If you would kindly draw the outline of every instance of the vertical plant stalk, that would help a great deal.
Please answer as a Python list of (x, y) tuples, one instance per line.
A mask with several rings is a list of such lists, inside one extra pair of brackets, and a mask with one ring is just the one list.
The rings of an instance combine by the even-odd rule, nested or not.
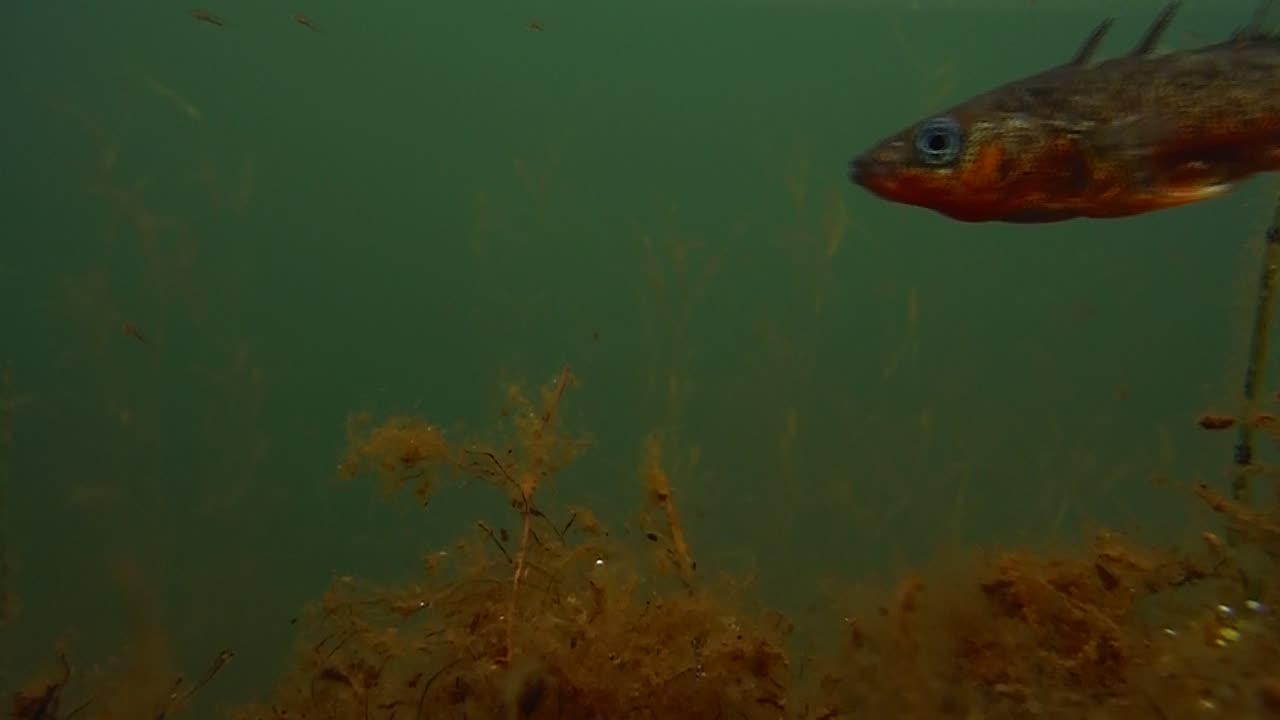
[(1272, 221), (1265, 234), (1266, 243), (1263, 254), (1247, 363), (1243, 384), (1243, 409), (1238, 426), (1238, 439), (1234, 449), (1234, 461), (1236, 468), (1231, 487), (1233, 499), (1238, 502), (1248, 502), (1249, 480), (1255, 469), (1253, 464), (1255, 427), (1254, 419), (1258, 414), (1259, 397), (1263, 383), (1274, 313), (1274, 302), (1277, 289), (1277, 273), (1280, 268), (1280, 198), (1278, 198), (1273, 213)]

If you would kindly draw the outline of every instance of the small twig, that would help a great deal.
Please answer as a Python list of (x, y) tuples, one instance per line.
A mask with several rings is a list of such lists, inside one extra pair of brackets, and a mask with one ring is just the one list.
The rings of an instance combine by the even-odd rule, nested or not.
[(654, 434), (647, 439), (647, 467), (646, 472), (651, 500), (662, 510), (667, 520), (672, 545), (668, 550), (669, 557), (674, 563), (682, 581), (687, 587), (691, 587), (696, 564), (684, 534), (683, 529), (673, 497), (673, 493), (669, 477), (661, 465), (662, 448), (660, 435)]
[(426, 699), (430, 689), (435, 681), (442, 675), (461, 661), (455, 659), (438, 670), (428, 678), (424, 686), (419, 699), (416, 716), (420, 720), (424, 717), (423, 713)]
[(513, 562), (511, 557), (503, 544), (498, 538), (492, 529), (482, 521), (478, 521), (477, 525), (492, 541), (498, 548), (506, 559), (509, 564)]
[(465, 452), (472, 455), (477, 455), (487, 457), (499, 471), (503, 478), (515, 488), (519, 491), (519, 485), (515, 480), (507, 471), (503, 465), (496, 456), (490, 451), (467, 449)]
[(179, 677), (173, 687), (168, 701), (163, 707), (158, 717), (164, 718), (172, 708), (179, 704), (188, 702), (194, 695), (205, 687), (235, 655), (234, 651), (225, 648), (214, 659), (199, 682), (190, 687), (184, 694), (179, 695), (178, 690), (183, 682), (183, 678)]
[(521, 496), (522, 524), (521, 537), (517, 552), (512, 582), (512, 590), (509, 611), (507, 615), (505, 663), (509, 664), (513, 655), (513, 644), (512, 639), (514, 622), (514, 618), (517, 611), (517, 601), (521, 578), (524, 572), (529, 538), (531, 531), (531, 517), (529, 498)]
[(66, 714), (61, 720), (69, 720), (88, 708), (93, 703), (93, 698), (91, 698), (86, 700)]
[[(539, 467), (535, 468), (530, 480), (528, 492), (520, 483), (513, 482), (518, 492), (518, 504), (522, 517), (520, 540), (517, 552), (512, 580), (512, 589), (506, 625), (506, 648), (503, 660), (508, 665), (513, 658), (513, 633), (515, 617), (518, 609), (518, 597), (521, 580), (526, 571), (525, 565), (528, 552), (528, 543), (532, 532), (531, 521), (535, 514), (541, 514), (532, 504), (532, 495), (536, 488)], [(553, 396), (547, 404), (533, 438), (535, 442), (540, 441), (544, 433), (554, 420), (564, 393), (572, 377), (571, 368), (567, 365), (562, 368)], [(503, 474), (510, 478), (503, 468)]]
[(554, 397), (544, 412), (538, 434), (540, 436), (542, 432), (551, 424), (559, 407), (563, 395), (572, 377), (572, 369), (566, 364), (562, 369), (558, 381)]
[(562, 545), (565, 543), (565, 538), (562, 531), (552, 519), (540, 510), (533, 508), (533, 514), (540, 519), (546, 522), (547, 526), (556, 534)]
[(340, 650), (344, 647), (347, 642), (358, 634), (358, 631), (354, 630), (349, 630), (345, 636), (335, 645), (330, 650), (325, 657), (326, 659), (331, 658)]

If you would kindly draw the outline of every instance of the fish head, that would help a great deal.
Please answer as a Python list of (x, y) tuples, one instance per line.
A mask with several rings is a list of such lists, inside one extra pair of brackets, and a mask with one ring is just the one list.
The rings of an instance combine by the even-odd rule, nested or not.
[(962, 107), (924, 119), (883, 140), (849, 161), (849, 178), (854, 183), (887, 200), (930, 209), (957, 220), (972, 222), (1000, 221), (1033, 222), (1048, 220), (1053, 212), (1037, 206), (1029, 195), (1038, 192), (1031, 180), (1059, 162), (1054, 139), (1045, 124), (1025, 114), (981, 111)]

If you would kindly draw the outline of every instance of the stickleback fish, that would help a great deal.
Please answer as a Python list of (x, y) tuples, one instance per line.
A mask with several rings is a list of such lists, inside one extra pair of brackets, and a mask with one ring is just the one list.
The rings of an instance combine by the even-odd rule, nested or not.
[(1275, 0), (1263, 0), (1251, 22), (1220, 43), (1166, 54), (1153, 52), (1182, 3), (1169, 2), (1135, 47), (1125, 56), (1094, 63), (1092, 58), (1114, 20), (1103, 19), (1067, 63), (980, 94), (940, 114), (929, 117), (884, 140), (850, 162), (849, 179), (886, 200), (930, 209), (957, 220), (972, 222), (1046, 223), (1082, 217), (1107, 218), (1130, 216), (1218, 197), (1255, 173), (1280, 170), (1280, 36), (1264, 31), (1265, 16)]

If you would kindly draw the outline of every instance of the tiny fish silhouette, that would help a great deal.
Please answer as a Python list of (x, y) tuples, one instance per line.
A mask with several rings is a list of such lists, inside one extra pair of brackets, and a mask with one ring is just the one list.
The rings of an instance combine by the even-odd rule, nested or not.
[(188, 11), (188, 14), (197, 21), (218, 27), (225, 27), (225, 21), (220, 17), (204, 9), (195, 8)]
[(125, 323), (122, 329), (124, 334), (144, 344), (150, 345), (151, 343), (150, 339), (137, 327), (131, 323)]
[(292, 19), (298, 24), (314, 32), (318, 32), (319, 30), (318, 26), (307, 16), (296, 12), (291, 14)]

